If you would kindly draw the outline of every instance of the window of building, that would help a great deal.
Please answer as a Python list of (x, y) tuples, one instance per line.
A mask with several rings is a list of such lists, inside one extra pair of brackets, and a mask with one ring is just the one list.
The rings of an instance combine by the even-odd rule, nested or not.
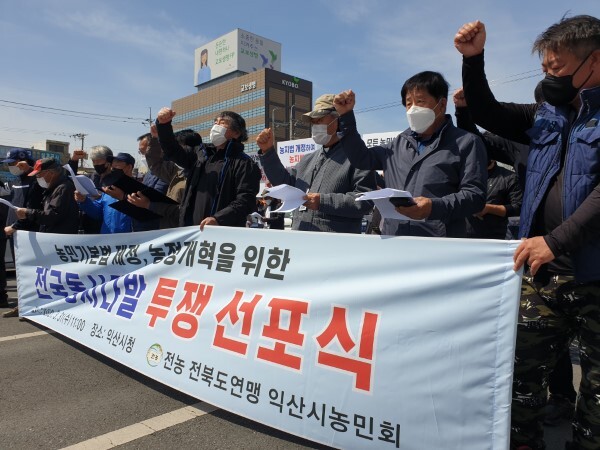
[(269, 90), (269, 98), (270, 102), (275, 103), (282, 104), (286, 104), (286, 91), (272, 87), (270, 87)]

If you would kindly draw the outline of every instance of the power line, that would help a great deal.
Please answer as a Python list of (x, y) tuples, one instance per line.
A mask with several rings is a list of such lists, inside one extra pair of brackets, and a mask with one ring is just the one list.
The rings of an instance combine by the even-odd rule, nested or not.
[(385, 109), (402, 106), (402, 102), (400, 101), (396, 101), (398, 102), (394, 102), (381, 105), (377, 105), (370, 107), (365, 108), (363, 109), (355, 110), (356, 115), (357, 114), (376, 111), (378, 110)]
[[(48, 111), (42, 111), (40, 110), (21, 107), (5, 105), (0, 105), (0, 107), (16, 109), (29, 111), (42, 113), (56, 115), (81, 118), (97, 120), (116, 122), (125, 123), (137, 124), (137, 121), (119, 120), (103, 118), (99, 117), (90, 117), (71, 114), (67, 114)], [(144, 123), (143, 121), (140, 122)]]
[(29, 129), (12, 127), (0, 127), (0, 130), (12, 133), (16, 133), (39, 134), (50, 134), (58, 136), (70, 136), (69, 134), (62, 132), (49, 131)]
[[(17, 109), (35, 112), (72, 117), (126, 123), (141, 123), (145, 125), (152, 122), (151, 107), (149, 118), (138, 118), (123, 116), (109, 115), (97, 113), (93, 113), (36, 105), (0, 99), (0, 103), (6, 103), (19, 106), (0, 105), (1, 107)], [(528, 71), (518, 73), (505, 76), (496, 80), (488, 80), (489, 86), (495, 86), (519, 81), (536, 77), (540, 75), (540, 69), (533, 69)], [(358, 109), (354, 111), (357, 114), (370, 112), (402, 106), (402, 101), (392, 102)], [(74, 136), (60, 133), (47, 132), (55, 135)], [(456, 89), (450, 86), (449, 90)], [(29, 109), (31, 108), (39, 108), (37, 109)]]
[(12, 104), (16, 105), (25, 106), (56, 111), (66, 112), (84, 115), (96, 116), (97, 117), (104, 117), (116, 119), (120, 119), (133, 120), (137, 121), (141, 120), (143, 121), (147, 119), (143, 118), (138, 118), (121, 116), (101, 114), (99, 113), (93, 113), (77, 111), (65, 109), (49, 107), (45, 106), (28, 104), (1, 99), (0, 98), (0, 102)]
[[(497, 80), (488, 80), (488, 83), (494, 83), (501, 82), (505, 79), (523, 75), (535, 74), (535, 76), (540, 75), (541, 75), (541, 72), (539, 68), (535, 69), (524, 72), (519, 73), (505, 76), (505, 77), (500, 78)], [(530, 77), (525, 77), (528, 78)]]
[(540, 76), (539, 72), (538, 74), (536, 74), (519, 78), (514, 79), (501, 82), (490, 83), (490, 86), (494, 86), (511, 83), (513, 82), (520, 81), (525, 79), (536, 78)]
[(6, 138), (2, 138), (2, 143), (7, 142), (11, 142), (15, 143), (14, 145), (21, 144), (23, 144), (18, 147), (29, 148), (31, 147), (31, 143), (24, 140), (14, 139)]
[[(521, 81), (527, 79), (539, 77), (541, 74), (539, 69), (536, 69), (528, 71), (519, 73), (505, 76), (496, 80), (487, 80), (490, 87)], [(361, 109), (354, 110), (355, 114), (365, 113), (379, 110), (402, 106), (402, 101), (397, 101), (384, 104), (371, 106)], [(457, 88), (449, 86), (449, 92)], [(520, 78), (508, 79), (514, 77), (518, 77)], [(520, 76), (525, 75), (527, 76)]]

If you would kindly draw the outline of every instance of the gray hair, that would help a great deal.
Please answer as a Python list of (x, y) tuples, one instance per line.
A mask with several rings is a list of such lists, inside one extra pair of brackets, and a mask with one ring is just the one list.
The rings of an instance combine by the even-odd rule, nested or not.
[(113, 152), (109, 147), (103, 145), (99, 145), (91, 147), (90, 152), (90, 160), (100, 159), (104, 159), (110, 162), (113, 156)]
[(248, 140), (248, 134), (245, 121), (243, 117), (237, 113), (232, 111), (222, 111), (215, 119), (215, 121), (220, 118), (225, 119), (229, 123), (229, 127), (232, 131), (241, 133), (238, 139), (239, 142), (244, 142)]
[(533, 53), (537, 52), (541, 57), (548, 50), (555, 52), (561, 49), (566, 49), (573, 53), (581, 59), (586, 58), (592, 51), (600, 49), (600, 20), (592, 16), (586, 15), (579, 15), (570, 18), (564, 17), (557, 23), (552, 25), (537, 37), (532, 48)]

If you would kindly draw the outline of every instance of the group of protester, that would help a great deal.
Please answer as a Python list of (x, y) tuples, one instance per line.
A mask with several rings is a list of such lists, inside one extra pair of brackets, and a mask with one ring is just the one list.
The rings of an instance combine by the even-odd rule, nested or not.
[[(357, 195), (383, 186), (410, 192), (415, 203), (395, 209), (409, 220), (386, 219), (375, 226), (381, 234), (401, 236), (505, 238), (508, 216), (521, 214), (519, 237), (523, 239), (514, 256), (514, 270), (525, 268), (518, 326), (513, 393), (511, 447), (518, 449), (544, 449), (543, 426), (548, 376), (559, 360), (565, 361), (572, 338), (579, 337), (582, 378), (573, 425), (573, 440), (569, 448), (600, 449), (600, 336), (600, 222), (600, 20), (587, 15), (562, 19), (539, 35), (532, 48), (541, 56), (545, 78), (540, 82), (537, 101), (525, 104), (497, 102), (489, 87), (484, 70), (485, 25), (478, 21), (464, 24), (455, 35), (454, 46), (463, 56), (463, 87), (453, 94), (458, 127), (447, 112), (449, 85), (440, 73), (425, 70), (407, 79), (401, 90), (402, 103), (406, 108), (409, 128), (388, 144), (368, 148), (360, 136), (354, 114), (355, 94), (352, 90), (320, 96), (304, 118), (312, 124), (312, 138), (323, 148), (305, 156), (292, 170), (285, 169), (274, 150), (273, 131), (267, 128), (257, 136), (260, 163), (272, 185), (289, 184), (306, 192), (304, 205), (292, 213), (292, 229), (307, 231), (361, 233), (363, 218), (373, 210), (370, 202), (356, 202)], [(129, 153), (113, 154), (107, 146), (96, 146), (90, 151), (98, 197), (77, 192), (62, 167), (51, 158), (33, 162), (29, 151), (14, 150), (3, 161), (18, 178), (12, 199), (17, 211), (10, 211), (5, 232), (9, 237), (16, 229), (56, 233), (113, 233), (182, 226), (252, 226), (261, 176), (259, 166), (243, 151), (248, 135), (244, 118), (232, 111), (223, 111), (215, 120), (208, 145), (193, 130), (174, 131), (171, 122), (176, 112), (162, 107), (149, 134), (139, 138), (139, 149), (150, 169), (142, 184), (165, 194), (175, 202), (153, 201), (141, 190), (129, 194), (119, 188), (118, 177), (131, 177), (135, 160)], [(110, 206), (120, 201), (153, 212), (159, 221), (138, 220)], [(516, 173), (499, 166), (497, 161), (516, 167)]]

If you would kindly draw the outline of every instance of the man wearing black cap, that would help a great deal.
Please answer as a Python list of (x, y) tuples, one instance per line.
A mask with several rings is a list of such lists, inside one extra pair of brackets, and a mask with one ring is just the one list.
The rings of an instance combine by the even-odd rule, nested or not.
[[(17, 218), (21, 221), (25, 220), (38, 226), (40, 232), (65, 234), (76, 234), (78, 227), (78, 210), (73, 197), (75, 190), (73, 183), (59, 163), (52, 158), (45, 158), (37, 161), (28, 176), (32, 177), (43, 190), (43, 195), (41, 207), (34, 209), (28, 207), (16, 209)], [(16, 317), (18, 313), (18, 307), (2, 315), (6, 317)]]
[(119, 188), (110, 184), (110, 180), (115, 180), (121, 176), (132, 176), (135, 158), (127, 153), (118, 153), (112, 160), (112, 168), (110, 178), (108, 177), (102, 182), (106, 185), (102, 187), (103, 193), (99, 198), (93, 200), (84, 194), (76, 191), (74, 197), (80, 209), (92, 218), (102, 221), (100, 232), (102, 234), (121, 233), (134, 231), (131, 217), (109, 206), (119, 200), (126, 200), (126, 194)]
[[(17, 207), (25, 207), (31, 209), (42, 209), (43, 188), (37, 183), (35, 178), (27, 176), (32, 172), (35, 163), (32, 153), (30, 150), (16, 148), (9, 151), (6, 158), (0, 162), (7, 164), (10, 173), (17, 177), (12, 182), (12, 196), (10, 200), (13, 205)], [(4, 230), (7, 236), (11, 236), (16, 230), (21, 229), (29, 231), (38, 231), (37, 225), (26, 220), (18, 220), (16, 214), (13, 209), (10, 209)]]
[(264, 129), (257, 138), (257, 143), (260, 149), (260, 160), (269, 181), (274, 185), (286, 184), (297, 187), (306, 193), (304, 206), (293, 212), (292, 226), (293, 230), (356, 233), (361, 233), (363, 216), (370, 213), (373, 205), (369, 202), (356, 202), (355, 199), (359, 194), (377, 189), (374, 171), (355, 169), (347, 158), (338, 134), (338, 115), (333, 104), (334, 94), (324, 94), (317, 99), (313, 110), (303, 115), (303, 119), (312, 123), (312, 137), (316, 144), (324, 147), (306, 156), (288, 173), (274, 150), (273, 135), (271, 129)]
[[(0, 162), (7, 165), (10, 173), (16, 177), (12, 181), (10, 201), (15, 207), (26, 207), (30, 209), (42, 209), (42, 198), (43, 190), (36, 181), (34, 177), (27, 176), (33, 169), (34, 162), (32, 152), (29, 150), (18, 148), (12, 148), (7, 154), (5, 159)], [(3, 230), (3, 234), (2, 245), (0, 245), (0, 255), (4, 255), (5, 251), (6, 239), (12, 236), (17, 229), (32, 231), (38, 231), (38, 225), (28, 220), (18, 220), (14, 209), (8, 208), (6, 221)], [(4, 294), (0, 300), (0, 307), (9, 307), (8, 303), (1, 300), (7, 300), (5, 277), (4, 280), (0, 280), (0, 295)], [(5, 317), (18, 317), (18, 308), (14, 308), (2, 314)], [(4, 267), (0, 267), (0, 269), (5, 274)], [(12, 247), (12, 239), (10, 243)]]
[(40, 187), (44, 189), (41, 208), (37, 209), (25, 208), (16, 208), (17, 219), (30, 221), (38, 225), (40, 232), (67, 234), (76, 234), (78, 227), (78, 210), (73, 198), (75, 187), (60, 164), (52, 158), (44, 158), (36, 162), (33, 170), (27, 175), (35, 178)]

